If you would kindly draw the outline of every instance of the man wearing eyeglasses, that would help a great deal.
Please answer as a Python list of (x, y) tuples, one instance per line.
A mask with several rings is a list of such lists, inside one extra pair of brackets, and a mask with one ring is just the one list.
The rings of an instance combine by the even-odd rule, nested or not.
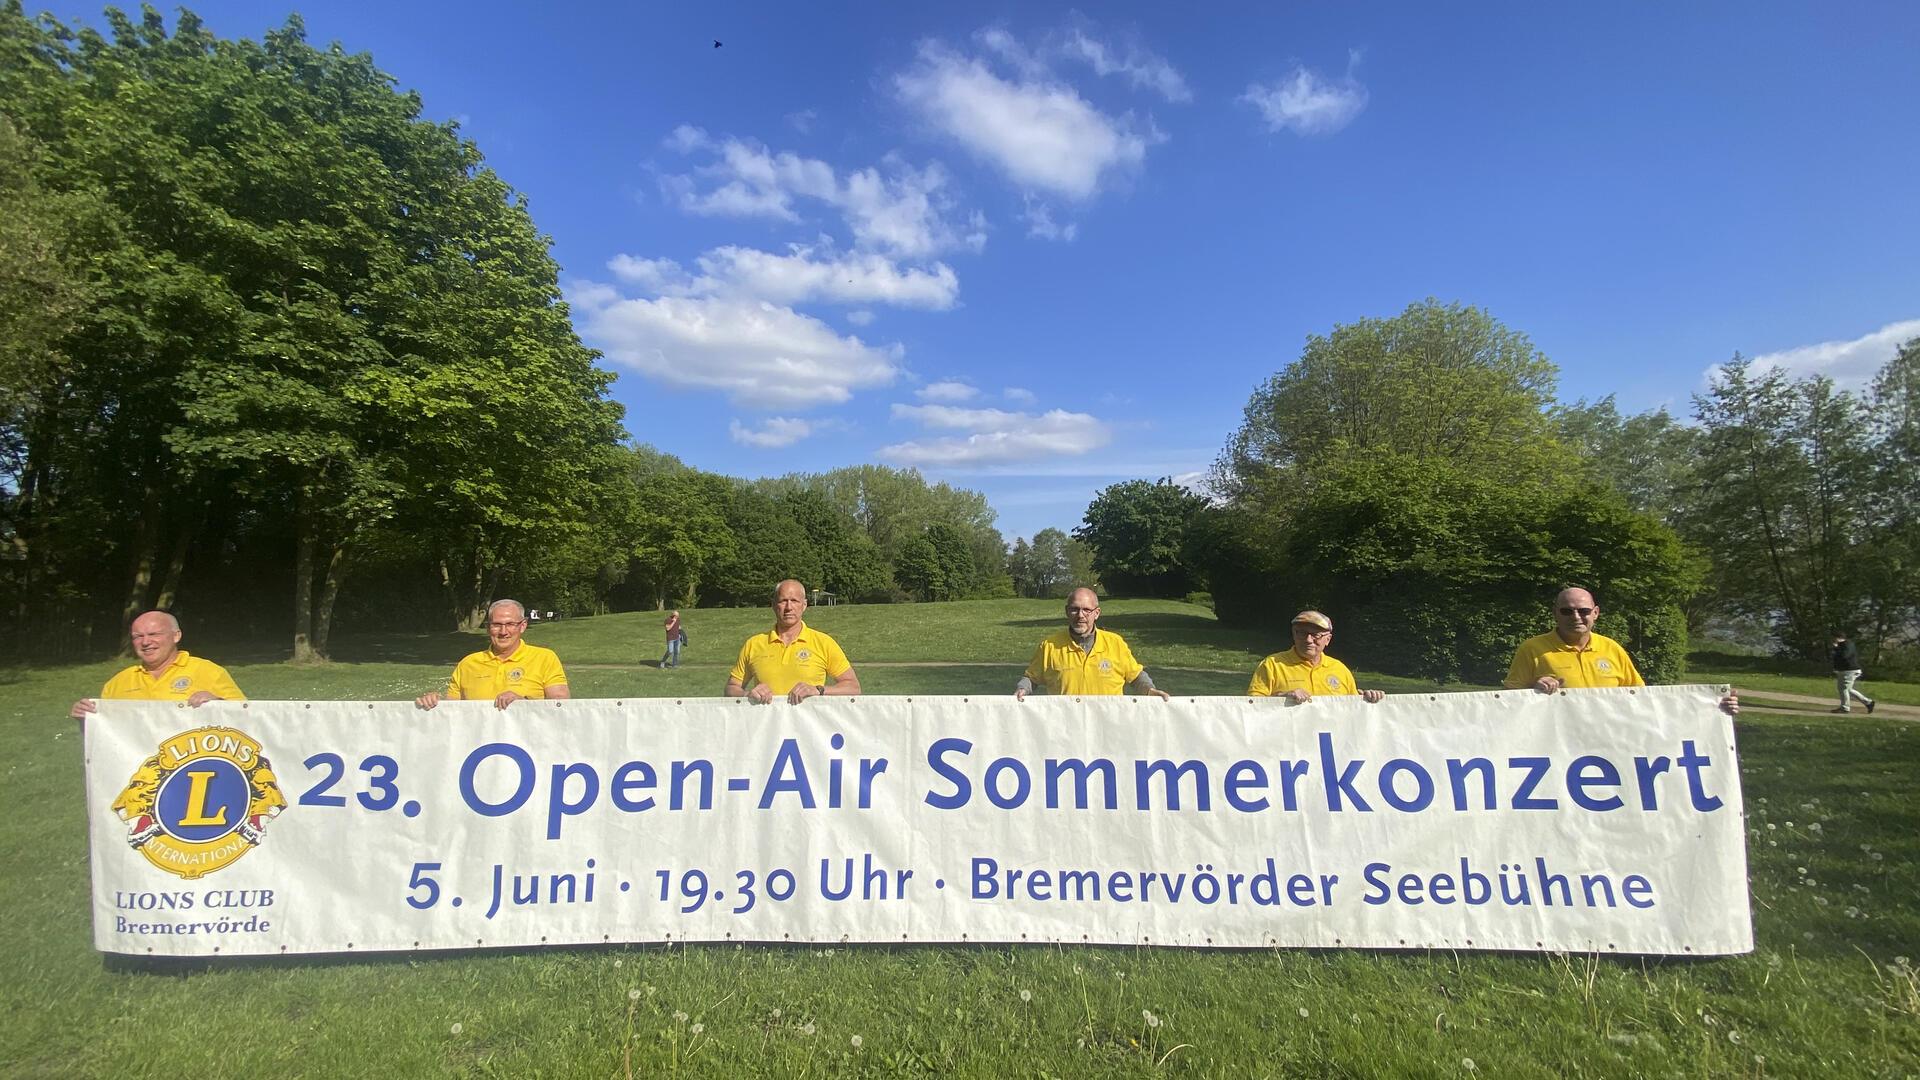
[(1325, 650), (1332, 638), (1331, 618), (1318, 611), (1308, 610), (1297, 614), (1291, 622), (1292, 648), (1269, 656), (1256, 669), (1247, 691), (1250, 696), (1284, 696), (1294, 704), (1304, 704), (1316, 696), (1359, 696), (1369, 703), (1379, 702), (1385, 696), (1381, 690), (1359, 690), (1350, 670), (1340, 661), (1326, 654)]
[[(191, 656), (178, 646), (183, 634), (179, 622), (171, 613), (157, 610), (146, 612), (134, 620), (130, 628), (130, 641), (137, 663), (118, 673), (103, 686), (98, 698), (183, 701), (194, 709), (212, 700), (247, 700), (224, 668), (200, 657)], [(82, 720), (96, 710), (97, 699), (80, 699), (69, 712), (73, 718)]]
[(490, 648), (467, 655), (455, 668), (444, 694), (431, 692), (416, 698), (417, 708), (433, 710), (441, 700), (492, 700), (497, 709), (505, 709), (514, 701), (525, 698), (563, 700), (571, 698), (566, 674), (554, 651), (521, 640), (528, 622), (524, 607), (517, 601), (505, 598), (490, 605), (486, 614)]
[[(1617, 641), (1592, 631), (1601, 610), (1591, 593), (1584, 588), (1565, 588), (1556, 596), (1553, 608), (1555, 631), (1528, 639), (1519, 647), (1503, 685), (1510, 689), (1532, 689), (1549, 695), (1570, 688), (1638, 687), (1647, 685), (1624, 648)], [(1738, 696), (1730, 691), (1719, 703), (1729, 715), (1738, 715)]]
[(1100, 611), (1098, 599), (1092, 590), (1080, 587), (1072, 592), (1066, 604), (1066, 629), (1043, 640), (1037, 647), (1026, 670), (1016, 685), (1015, 696), (1019, 701), (1038, 688), (1059, 695), (1121, 695), (1128, 686), (1166, 701), (1171, 695), (1155, 687), (1152, 680), (1119, 635), (1095, 627)]

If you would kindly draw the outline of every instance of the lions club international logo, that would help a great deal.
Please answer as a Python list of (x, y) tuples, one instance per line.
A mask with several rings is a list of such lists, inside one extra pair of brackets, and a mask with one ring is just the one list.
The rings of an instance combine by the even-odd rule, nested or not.
[(1596, 668), (1602, 672), (1609, 672), (1612, 666), (1609, 660), (1603, 658), (1596, 660)]
[(1329, 673), (1326, 677), (1326, 684), (1331, 690), (1338, 691), (1341, 687), (1341, 681), (1338, 675)]
[(264, 825), (288, 805), (259, 743), (235, 728), (209, 726), (171, 736), (140, 765), (111, 807), (129, 827), (128, 842), (157, 868), (191, 881), (233, 863), (262, 840)]
[(524, 668), (516, 667), (508, 671), (507, 676), (508, 681), (513, 682), (518, 682), (523, 678), (524, 672)]

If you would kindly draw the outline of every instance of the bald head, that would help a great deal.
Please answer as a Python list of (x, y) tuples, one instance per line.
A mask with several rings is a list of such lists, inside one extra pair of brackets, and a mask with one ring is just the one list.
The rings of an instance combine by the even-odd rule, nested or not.
[(1094, 632), (1100, 612), (1098, 597), (1093, 590), (1083, 587), (1074, 589), (1070, 594), (1065, 609), (1068, 630), (1076, 638), (1085, 638)]
[(170, 665), (178, 652), (178, 644), (182, 636), (178, 620), (169, 612), (154, 610), (142, 614), (133, 621), (130, 628), (130, 641), (133, 652), (143, 668), (150, 674), (156, 674)]
[(775, 614), (775, 631), (784, 634), (797, 628), (800, 624), (808, 604), (806, 587), (796, 579), (786, 579), (775, 587), (772, 606)]
[(1568, 587), (1556, 595), (1553, 609), (1556, 631), (1561, 640), (1570, 645), (1583, 648), (1590, 642), (1593, 626), (1599, 614), (1597, 602), (1589, 590), (1577, 587)]

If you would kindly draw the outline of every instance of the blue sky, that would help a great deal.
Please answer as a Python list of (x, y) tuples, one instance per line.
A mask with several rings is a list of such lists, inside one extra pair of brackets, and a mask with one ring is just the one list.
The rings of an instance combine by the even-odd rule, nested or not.
[[(1431, 297), (1477, 304), (1531, 339), (1560, 366), (1563, 400), (1617, 394), (1623, 409), (1686, 408), (1709, 368), (1737, 351), (1858, 386), (1920, 324), (1920, 7), (1909, 3), (1602, 5), (1182, 5), (670, 4), (333, 3), (301, 9), (313, 41), (368, 52), (437, 119), (456, 119), (551, 235), (580, 333), (607, 356), (632, 434), (705, 469), (750, 477), (882, 461), (988, 493), (1008, 537), (1075, 525), (1092, 493), (1122, 479), (1196, 475), (1210, 465), (1257, 383), (1295, 359), (1306, 336)], [(289, 11), (250, 0), (194, 6), (219, 34), (257, 37)], [(60, 17), (96, 19), (93, 5), (60, 4)]]

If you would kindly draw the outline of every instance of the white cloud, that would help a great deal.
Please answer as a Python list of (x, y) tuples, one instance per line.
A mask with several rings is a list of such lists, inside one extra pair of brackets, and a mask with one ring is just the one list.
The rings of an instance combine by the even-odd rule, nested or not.
[(1050, 204), (1038, 202), (1028, 197), (1021, 218), (1028, 224), (1028, 237), (1054, 241), (1072, 242), (1077, 236), (1077, 223), (1060, 224), (1055, 222)]
[(874, 323), (876, 316), (872, 311), (864, 309), (857, 309), (846, 313), (845, 318), (848, 323), (857, 326), (864, 327)]
[(1020, 69), (1011, 80), (996, 73), (982, 59), (962, 55), (937, 42), (923, 43), (916, 65), (894, 78), (899, 99), (934, 127), (996, 165), (1018, 183), (1079, 199), (1090, 198), (1110, 174), (1140, 166), (1150, 145), (1164, 139), (1156, 130), (1137, 131), (1132, 116), (1111, 116), (1099, 110), (1064, 83), (1053, 78), (1004, 31), (992, 30), (982, 33), (981, 39)]
[(856, 390), (890, 384), (898, 376), (904, 351), (898, 346), (871, 346), (854, 336), (841, 336), (816, 319), (762, 300), (723, 296), (664, 296), (652, 299), (625, 299), (603, 286), (585, 282), (568, 290), (582, 333), (614, 361), (675, 387), (721, 390), (738, 405), (767, 409), (801, 408), (846, 402)]
[[(1824, 342), (1758, 355), (1751, 359), (1754, 369), (1778, 368), (1791, 377), (1826, 375), (1841, 389), (1860, 390), (1870, 386), (1874, 375), (1896, 355), (1901, 344), (1920, 335), (1920, 318), (1891, 323), (1856, 339)], [(1709, 381), (1720, 369), (1716, 364), (1705, 373)]]
[(789, 446), (814, 434), (817, 428), (814, 424), (802, 419), (779, 417), (771, 417), (762, 422), (757, 429), (745, 426), (737, 419), (730, 420), (729, 433), (734, 442), (759, 448), (780, 448)]
[(966, 434), (897, 443), (879, 449), (879, 457), (905, 465), (939, 467), (994, 465), (1087, 454), (1112, 440), (1109, 426), (1092, 415), (1055, 410), (1039, 415), (992, 409), (965, 409), (941, 404), (909, 405), (896, 403), (891, 407), (894, 419), (916, 421), (931, 430), (962, 432)]
[(786, 114), (785, 119), (788, 125), (796, 131), (802, 134), (810, 133), (812, 127), (819, 115), (817, 110), (809, 108)]
[(1182, 75), (1165, 59), (1135, 45), (1129, 45), (1123, 54), (1106, 44), (1091, 37), (1082, 29), (1077, 28), (1069, 32), (1063, 44), (1065, 54), (1087, 62), (1100, 76), (1123, 75), (1136, 87), (1152, 90), (1171, 102), (1189, 102), (1193, 96)]
[(1299, 135), (1331, 134), (1347, 126), (1364, 110), (1369, 98), (1367, 89), (1352, 76), (1352, 69), (1359, 58), (1351, 53), (1348, 73), (1337, 79), (1325, 77), (1297, 64), (1287, 76), (1271, 84), (1251, 84), (1239, 100), (1254, 105), (1262, 114), (1271, 131), (1290, 130)]
[(879, 303), (934, 310), (948, 310), (957, 302), (959, 286), (956, 274), (943, 262), (928, 268), (905, 267), (879, 254), (844, 254), (802, 245), (791, 245), (786, 255), (736, 246), (722, 246), (697, 257), (698, 277), (670, 259), (648, 259), (622, 254), (609, 261), (608, 268), (621, 280), (653, 295), (690, 297), (717, 296), (764, 300), (786, 306), (811, 301), (851, 304)]
[(696, 260), (712, 287), (700, 291), (733, 293), (788, 305), (813, 300), (851, 304), (877, 303), (936, 310), (951, 309), (958, 299), (959, 283), (953, 270), (942, 262), (927, 268), (903, 268), (879, 254), (829, 254), (815, 259), (813, 249), (796, 246), (786, 256), (750, 248), (727, 246), (711, 250)]
[(774, 152), (755, 142), (730, 137), (717, 141), (702, 131), (682, 125), (665, 142), (680, 153), (706, 153), (712, 158), (689, 173), (663, 177), (663, 192), (686, 213), (707, 216), (762, 217), (787, 222), (800, 222), (799, 202), (810, 199), (840, 212), (858, 248), (917, 258), (955, 249), (981, 250), (986, 240), (985, 219), (975, 211), (962, 222), (959, 217), (947, 172), (937, 161), (919, 169), (891, 155), (877, 167), (854, 170), (841, 177), (830, 163), (788, 152)]
[(1028, 389), (1017, 387), (1008, 387), (1003, 392), (1003, 396), (1008, 400), (1030, 405), (1037, 403), (1038, 399), (1036, 395)]
[(950, 404), (968, 401), (978, 396), (979, 391), (971, 385), (955, 380), (937, 381), (914, 392), (923, 401)]

